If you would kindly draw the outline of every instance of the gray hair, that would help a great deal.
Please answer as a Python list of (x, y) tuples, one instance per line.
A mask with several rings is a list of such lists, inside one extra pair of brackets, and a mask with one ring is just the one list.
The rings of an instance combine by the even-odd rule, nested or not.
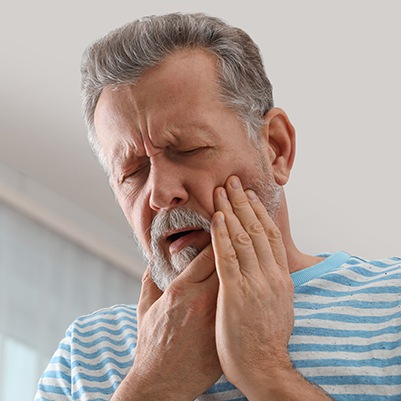
[(236, 111), (246, 127), (249, 137), (257, 142), (260, 129), (264, 122), (263, 115), (273, 107), (272, 86), (265, 73), (259, 49), (247, 33), (240, 29), (228, 25), (220, 19), (202, 14), (186, 14), (174, 13), (160, 16), (149, 16), (129, 23), (109, 33), (86, 49), (81, 67), (82, 79), (82, 96), (84, 117), (88, 130), (88, 138), (93, 151), (106, 171), (108, 167), (94, 129), (94, 113), (97, 102), (103, 90), (107, 87), (114, 87), (125, 84), (134, 84), (148, 68), (160, 64), (166, 57), (179, 50), (190, 49), (204, 49), (217, 57), (218, 82), (222, 99), (225, 104)]

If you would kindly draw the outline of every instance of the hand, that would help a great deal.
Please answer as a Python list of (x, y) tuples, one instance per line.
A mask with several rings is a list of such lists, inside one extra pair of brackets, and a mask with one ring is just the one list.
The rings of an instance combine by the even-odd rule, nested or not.
[(215, 346), (215, 316), (218, 285), (212, 248), (210, 243), (169, 286), (163, 294), (145, 272), (138, 308), (138, 341), (134, 365), (118, 390), (123, 395), (115, 394), (115, 400), (193, 400), (216, 382), (222, 373)]
[(235, 385), (249, 398), (253, 394), (255, 387), (262, 382), (268, 385), (269, 380), (274, 381), (276, 372), (292, 368), (287, 348), (294, 322), (293, 299), (293, 284), (289, 274), (286, 255), (280, 232), (269, 216), (266, 210), (254, 192), (250, 190), (244, 192), (238, 177), (230, 177), (224, 187), (217, 188), (215, 192), (215, 205), (217, 210), (212, 220), (212, 241), (216, 262), (216, 267), (220, 284), (218, 296), (216, 319), (216, 337), (217, 351), (223, 371), (228, 379)]

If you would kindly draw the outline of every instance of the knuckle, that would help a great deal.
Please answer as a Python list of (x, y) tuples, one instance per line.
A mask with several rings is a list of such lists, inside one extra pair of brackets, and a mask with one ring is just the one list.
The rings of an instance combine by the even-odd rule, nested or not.
[(223, 254), (221, 258), (223, 261), (224, 262), (228, 264), (232, 264), (237, 263), (237, 256), (234, 250), (229, 250)]
[(249, 245), (252, 243), (251, 239), (247, 233), (243, 232), (242, 232), (235, 235), (235, 242), (236, 242), (242, 245)]
[(238, 209), (242, 209), (247, 207), (249, 206), (249, 202), (248, 202), (247, 198), (239, 198), (234, 200), (233, 203), (234, 208)]
[(269, 238), (273, 240), (282, 241), (282, 236), (280, 231), (278, 228), (274, 226), (275, 227), (269, 227), (267, 231), (267, 234)]
[(264, 229), (263, 225), (259, 222), (255, 222), (251, 224), (250, 224), (247, 231), (251, 234), (262, 234), (265, 232)]

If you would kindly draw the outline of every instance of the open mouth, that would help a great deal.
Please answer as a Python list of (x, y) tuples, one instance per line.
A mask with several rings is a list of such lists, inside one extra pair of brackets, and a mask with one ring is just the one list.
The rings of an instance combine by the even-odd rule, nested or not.
[(168, 236), (167, 239), (168, 243), (171, 244), (177, 240), (196, 231), (201, 231), (199, 230), (185, 230), (187, 231), (182, 231), (174, 233)]

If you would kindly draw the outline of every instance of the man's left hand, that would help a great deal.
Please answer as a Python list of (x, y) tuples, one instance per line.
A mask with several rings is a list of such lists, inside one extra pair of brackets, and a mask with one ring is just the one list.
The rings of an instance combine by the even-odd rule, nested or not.
[(216, 211), (212, 220), (212, 241), (220, 285), (218, 297), (216, 320), (216, 343), (221, 366), (227, 378), (249, 398), (255, 394), (255, 389), (260, 387), (260, 383), (276, 385), (275, 381), (282, 376), (281, 371), (293, 370), (287, 349), (294, 322), (293, 291), (293, 284), (290, 277), (285, 249), (280, 232), (268, 214), (264, 206), (254, 192), (250, 190), (244, 191), (238, 178), (233, 176), (226, 181), (225, 188), (220, 187), (215, 190), (215, 203)]

